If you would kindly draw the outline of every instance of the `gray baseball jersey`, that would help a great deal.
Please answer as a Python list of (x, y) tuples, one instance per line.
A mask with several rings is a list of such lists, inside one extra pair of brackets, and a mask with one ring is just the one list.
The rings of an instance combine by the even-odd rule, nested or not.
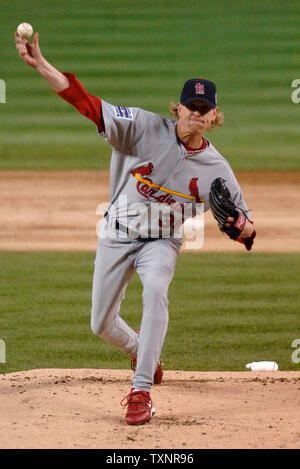
[[(199, 200), (204, 199), (203, 211), (209, 210), (209, 192), (212, 181), (219, 176), (225, 179), (228, 188), (236, 205), (248, 212), (240, 187), (229, 164), (209, 141), (205, 141), (204, 149), (189, 151), (178, 138), (176, 132), (176, 121), (138, 108), (126, 108), (112, 105), (102, 100), (102, 113), (105, 126), (105, 132), (99, 131), (112, 147), (112, 154), (110, 170), (110, 205), (108, 210), (110, 217), (121, 219), (123, 225), (128, 226), (134, 233), (138, 232), (143, 237), (151, 237), (149, 223), (143, 223), (149, 219), (148, 212), (153, 204), (159, 202), (161, 206), (165, 206), (175, 211), (182, 208), (184, 204), (192, 202), (190, 186), (196, 187)], [(148, 184), (151, 183), (169, 189), (169, 192), (162, 191)], [(190, 217), (192, 212), (186, 209), (183, 214), (183, 218)], [(108, 231), (104, 221), (100, 237)], [(141, 176), (138, 180), (135, 175)]]

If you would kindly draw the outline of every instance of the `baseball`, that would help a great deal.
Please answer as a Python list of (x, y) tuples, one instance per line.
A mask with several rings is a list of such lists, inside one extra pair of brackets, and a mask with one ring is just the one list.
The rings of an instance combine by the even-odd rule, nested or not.
[(28, 38), (32, 36), (33, 32), (33, 30), (32, 26), (28, 23), (21, 23), (17, 28), (17, 32), (20, 36), (24, 38)]

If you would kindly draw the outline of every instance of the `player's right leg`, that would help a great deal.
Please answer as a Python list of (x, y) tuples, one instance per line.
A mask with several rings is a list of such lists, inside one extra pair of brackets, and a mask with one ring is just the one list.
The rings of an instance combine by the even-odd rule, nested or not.
[(107, 239), (99, 239), (98, 243), (93, 280), (91, 320), (91, 326), (92, 332), (128, 354), (137, 355), (139, 336), (119, 315), (121, 301), (123, 300), (126, 288), (134, 272), (134, 262), (136, 254), (136, 247), (134, 242), (130, 241), (129, 242)]

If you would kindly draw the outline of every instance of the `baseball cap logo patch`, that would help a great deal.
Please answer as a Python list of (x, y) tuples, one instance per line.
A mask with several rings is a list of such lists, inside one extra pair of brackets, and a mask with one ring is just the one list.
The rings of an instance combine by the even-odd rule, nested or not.
[(201, 83), (199, 82), (195, 84), (195, 90), (196, 94), (205, 94), (205, 92), (204, 85)]

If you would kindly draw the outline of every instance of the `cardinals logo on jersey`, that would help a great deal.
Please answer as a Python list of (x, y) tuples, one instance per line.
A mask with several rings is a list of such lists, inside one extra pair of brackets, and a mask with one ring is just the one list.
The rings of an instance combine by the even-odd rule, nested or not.
[[(134, 169), (131, 173), (134, 177), (137, 175), (141, 176), (144, 179), (148, 181), (152, 184), (153, 180), (149, 178), (149, 176), (153, 171), (154, 167), (152, 163), (151, 162), (147, 165), (138, 167), (139, 168)], [(149, 200), (151, 196), (153, 196), (157, 191), (158, 190), (152, 188), (146, 184), (145, 184), (140, 181), (137, 184), (137, 191)]]
[(153, 172), (154, 167), (152, 163), (151, 162), (146, 166), (141, 166), (133, 170), (131, 173), (134, 177), (137, 174), (139, 174), (141, 177), (148, 176)]
[(189, 184), (189, 186), (190, 194), (195, 197), (196, 202), (199, 203), (201, 202), (200, 199), (198, 186), (197, 184), (198, 178), (191, 178)]

